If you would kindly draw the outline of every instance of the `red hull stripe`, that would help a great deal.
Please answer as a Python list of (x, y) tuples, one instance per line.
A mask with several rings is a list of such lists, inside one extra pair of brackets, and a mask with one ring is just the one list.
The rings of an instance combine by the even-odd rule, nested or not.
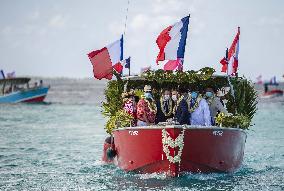
[(283, 94), (283, 91), (281, 90), (273, 90), (269, 91), (265, 93), (264, 94), (264, 95), (268, 95), (279, 94)]
[(46, 95), (38, 97), (30, 99), (28, 99), (21, 102), (43, 102), (46, 96)]

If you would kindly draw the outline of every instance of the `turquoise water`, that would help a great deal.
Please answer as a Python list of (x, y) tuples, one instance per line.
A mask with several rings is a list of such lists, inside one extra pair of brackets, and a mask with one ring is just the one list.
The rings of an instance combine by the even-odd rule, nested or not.
[(243, 166), (236, 172), (232, 174), (187, 174), (177, 178), (169, 178), (162, 174), (149, 174), (143, 175), (124, 172), (113, 165), (105, 165), (100, 161), (104, 139), (106, 135), (103, 127), (105, 120), (100, 113), (100, 103), (105, 82), (98, 83), (89, 80), (55, 79), (45, 80), (52, 85), (46, 104), (24, 104), (0, 105), (0, 190), (284, 190), (284, 98), (276, 99), (269, 101), (260, 101), (259, 110), (254, 119), (255, 124), (248, 133)]

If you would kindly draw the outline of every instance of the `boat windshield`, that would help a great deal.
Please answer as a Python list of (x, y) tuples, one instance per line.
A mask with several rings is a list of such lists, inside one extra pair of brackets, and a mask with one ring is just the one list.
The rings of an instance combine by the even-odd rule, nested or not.
[(12, 92), (18, 91), (26, 88), (27, 85), (30, 80), (30, 78), (11, 78), (9, 79), (1, 79), (0, 82), (0, 95), (8, 94)]

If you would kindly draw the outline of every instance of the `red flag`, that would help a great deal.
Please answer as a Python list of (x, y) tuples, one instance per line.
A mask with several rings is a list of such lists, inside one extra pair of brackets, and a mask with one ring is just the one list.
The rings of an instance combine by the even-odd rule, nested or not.
[(238, 31), (233, 41), (231, 46), (230, 46), (229, 50), (227, 50), (226, 58), (223, 58), (220, 62), (222, 65), (222, 69), (221, 71), (226, 73), (226, 72), (230, 75), (235, 75), (237, 72), (238, 67), (238, 63), (239, 45), (240, 27), (238, 27)]
[(176, 70), (182, 70), (183, 67), (181, 59), (176, 59), (178, 60), (169, 60), (164, 66), (164, 70), (168, 71), (169, 70), (173, 70), (171, 71)]
[(167, 44), (171, 39), (170, 35), (169, 34), (170, 29), (171, 31), (172, 26), (170, 26), (168, 27), (161, 32), (156, 41), (157, 45), (158, 45), (159, 49), (160, 50), (156, 60), (157, 65), (158, 63), (158, 61), (164, 61), (165, 59), (165, 54), (164, 50)]
[(94, 77), (100, 80), (104, 78), (111, 80), (112, 78), (113, 73), (112, 72), (112, 64), (107, 48), (102, 48), (101, 50), (97, 50), (92, 52), (88, 54), (88, 56), (93, 66), (93, 69)]
[(122, 73), (123, 69), (123, 67), (121, 63), (119, 62), (120, 63), (116, 63), (113, 67), (118, 73)]
[(230, 60), (233, 55), (234, 57), (234, 55), (236, 51), (237, 44), (239, 40), (240, 32), (240, 27), (238, 27), (238, 31), (236, 35), (230, 48), (228, 52), (228, 60)]
[(227, 65), (228, 63), (225, 57), (219, 62), (222, 64), (222, 68), (221, 72), (226, 72), (227, 70)]
[(99, 50), (93, 51), (88, 54), (88, 56), (93, 66), (93, 70), (94, 76), (95, 78), (100, 79), (105, 78), (111, 80), (113, 74), (113, 70), (114, 68), (117, 72), (121, 73), (123, 67), (120, 62), (123, 58), (123, 36), (118, 40)]
[(236, 74), (237, 73), (238, 65), (238, 58), (236, 57), (234, 57), (234, 60), (232, 65), (233, 69), (233, 74)]

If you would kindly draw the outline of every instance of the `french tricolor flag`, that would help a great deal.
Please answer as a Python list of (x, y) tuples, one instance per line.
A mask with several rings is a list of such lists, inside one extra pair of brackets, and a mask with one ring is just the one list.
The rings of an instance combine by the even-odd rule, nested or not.
[(113, 69), (114, 69), (119, 73), (121, 73), (123, 68), (122, 64), (119, 62), (124, 59), (123, 58), (123, 36), (118, 40), (114, 42), (99, 50), (96, 50), (89, 53), (88, 56), (93, 66), (93, 69), (94, 77), (101, 80), (101, 79), (105, 78), (111, 80), (113, 75)]
[(168, 60), (172, 60), (183, 59), (184, 57), (185, 48), (187, 36), (189, 20), (189, 16), (183, 18), (178, 22), (168, 27), (161, 32), (156, 41), (157, 44), (160, 50), (156, 60), (156, 64), (160, 61)]

